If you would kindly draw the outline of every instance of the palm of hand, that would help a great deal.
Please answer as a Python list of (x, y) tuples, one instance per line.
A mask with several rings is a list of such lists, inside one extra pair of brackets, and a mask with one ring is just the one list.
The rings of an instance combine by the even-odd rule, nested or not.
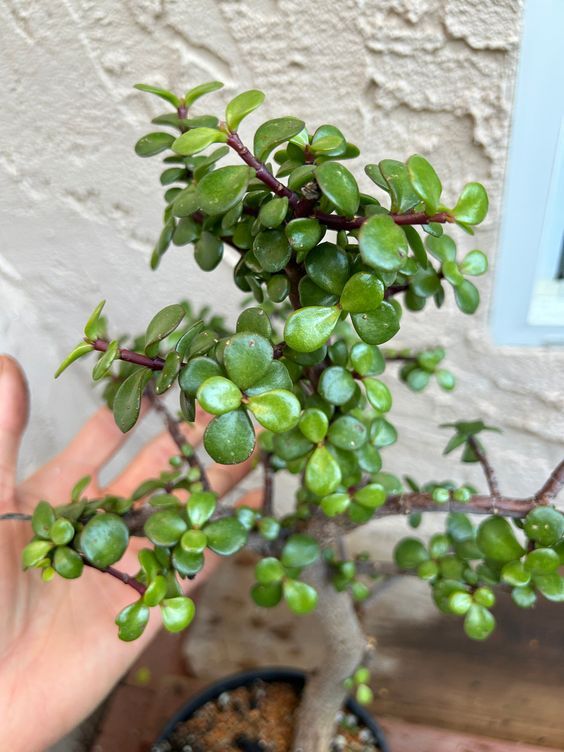
[[(119, 610), (136, 599), (134, 592), (121, 583), (94, 570), (86, 570), (78, 582), (70, 582), (57, 578), (45, 585), (36, 571), (22, 572), (21, 552), (31, 535), (29, 522), (1, 521), (0, 529), (0, 707), (10, 707), (10, 712), (3, 724), (3, 739), (12, 743), (9, 749), (42, 750), (70, 729), (97, 705), (136, 658), (161, 626), (154, 616), (142, 637), (133, 644), (118, 641), (114, 619)], [(18, 449), (27, 416), (27, 394), (24, 379), (17, 365), (8, 358), (0, 358), (0, 513), (13, 512), (31, 513), (39, 498), (46, 498), (55, 505), (67, 502), (72, 485), (87, 473), (96, 479), (98, 472), (125, 440), (105, 408), (98, 411), (63, 452), (16, 488), (15, 480)], [(175, 446), (168, 435), (161, 435), (148, 444), (125, 470), (103, 492), (126, 496), (143, 480), (157, 474), (165, 467), (169, 456), (175, 453)], [(250, 470), (252, 461), (230, 468), (211, 467), (209, 476), (215, 490), (221, 495), (237, 484)], [(133, 574), (138, 568), (136, 554), (143, 545), (143, 539), (133, 540), (119, 567)], [(195, 445), (201, 438), (206, 422), (199, 420), (186, 436)], [(88, 490), (91, 497), (102, 493), (94, 480)], [(253, 492), (243, 502), (252, 505), (259, 499)], [(202, 574), (206, 575), (215, 563), (210, 557)]]

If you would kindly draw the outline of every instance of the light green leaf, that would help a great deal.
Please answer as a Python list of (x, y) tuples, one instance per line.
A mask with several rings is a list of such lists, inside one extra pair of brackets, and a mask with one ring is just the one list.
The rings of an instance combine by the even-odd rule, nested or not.
[(341, 481), (342, 474), (339, 465), (334, 457), (324, 445), (316, 448), (307, 462), (305, 474), (305, 485), (311, 492), (321, 497), (326, 496), (335, 491)]
[(247, 541), (248, 533), (246, 529), (236, 517), (224, 517), (217, 520), (210, 522), (205, 526), (204, 531), (208, 540), (208, 546), (211, 550), (220, 555), (225, 556), (231, 555), (243, 548)]
[(249, 398), (248, 407), (262, 426), (276, 433), (281, 433), (291, 429), (297, 424), (301, 410), (300, 402), (292, 392), (282, 389), (276, 389)]
[(439, 205), (442, 191), (442, 185), (434, 169), (428, 161), (423, 157), (419, 155), (412, 155), (407, 162), (407, 167), (411, 183), (415, 191), (426, 204), (428, 213), (433, 214), (436, 212)]
[(196, 193), (200, 209), (211, 216), (223, 214), (240, 202), (246, 192), (250, 174), (249, 168), (243, 165), (221, 167), (205, 175), (198, 185)]
[(473, 225), (479, 224), (483, 221), (487, 214), (489, 206), (489, 202), (487, 192), (482, 184), (476, 182), (472, 182), (465, 185), (462, 191), (455, 207), (452, 212), (457, 221)]
[(219, 130), (212, 128), (202, 127), (189, 130), (178, 137), (172, 144), (172, 150), (183, 156), (190, 156), (202, 151), (214, 143), (225, 143), (227, 140), (227, 135)]
[(110, 513), (102, 513), (94, 516), (85, 526), (80, 535), (80, 548), (86, 557), (95, 567), (102, 569), (118, 561), (125, 553), (129, 540), (129, 532), (127, 526), (120, 516)]
[(376, 275), (369, 272), (356, 272), (346, 283), (343, 289), (340, 300), (340, 304), (344, 310), (353, 313), (360, 313), (372, 310), (378, 308), (383, 300), (384, 296), (384, 286), (382, 282)]
[(253, 149), (255, 155), (260, 161), (264, 162), (272, 150), (276, 147), (296, 136), (302, 131), (305, 126), (304, 122), (294, 117), (282, 117), (267, 121), (260, 126), (255, 133)]
[(330, 337), (340, 317), (340, 309), (335, 306), (330, 307), (324, 306), (311, 306), (294, 311), (286, 321), (284, 331), (284, 339), (291, 348), (299, 352), (313, 352), (322, 346)]
[(284, 597), (289, 608), (295, 613), (300, 615), (310, 613), (316, 608), (318, 596), (316, 590), (306, 583), (299, 581), (290, 579), (286, 579), (283, 584)]
[(166, 630), (172, 633), (177, 633), (188, 627), (195, 615), (195, 606), (193, 601), (189, 597), (183, 596), (164, 599), (160, 605), (161, 613), (163, 624)]
[(184, 98), (186, 106), (189, 107), (198, 99), (204, 95), (223, 88), (224, 84), (219, 81), (211, 81), (199, 85), (187, 91)]
[(479, 250), (471, 250), (464, 258), (460, 266), (460, 271), (464, 274), (475, 276), (481, 275), (487, 272), (488, 268), (488, 260), (485, 254)]
[(228, 104), (226, 108), (226, 122), (230, 131), (236, 131), (241, 121), (248, 115), (258, 108), (265, 101), (265, 96), (263, 92), (258, 90), (249, 90), (238, 95), (232, 100)]
[(101, 313), (106, 301), (102, 300), (96, 307), (90, 316), (85, 326), (84, 331), (85, 337), (90, 340), (95, 340), (101, 335), (100, 326), (100, 319)]
[(362, 225), (359, 236), (359, 244), (361, 256), (364, 262), (375, 269), (388, 272), (400, 270), (408, 251), (407, 239), (403, 231), (389, 215), (379, 214), (371, 217)]
[(54, 376), (57, 379), (65, 369), (77, 360), (94, 349), (92, 344), (80, 342), (62, 362), (57, 369)]
[(368, 344), (375, 345), (381, 344), (391, 339), (399, 330), (400, 324), (396, 310), (388, 301), (383, 301), (378, 308), (372, 311), (352, 315), (353, 326), (362, 340)]
[(145, 84), (139, 83), (141, 84), (135, 84), (134, 88), (141, 91), (153, 94), (162, 99), (170, 103), (177, 109), (180, 105), (180, 101), (178, 97), (170, 91), (157, 87)]

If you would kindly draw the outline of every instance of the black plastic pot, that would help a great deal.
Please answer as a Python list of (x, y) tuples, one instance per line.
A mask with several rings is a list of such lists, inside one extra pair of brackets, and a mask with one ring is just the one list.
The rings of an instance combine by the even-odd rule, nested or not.
[[(225, 678), (209, 686), (187, 702), (169, 721), (156, 741), (155, 744), (168, 740), (177, 725), (187, 720), (198, 710), (208, 702), (216, 699), (224, 692), (233, 690), (239, 687), (251, 684), (258, 679), (267, 682), (282, 682), (290, 684), (301, 690), (305, 684), (306, 676), (304, 672), (298, 669), (279, 667), (259, 669), (238, 673)], [(362, 725), (366, 727), (372, 734), (383, 752), (389, 752), (382, 730), (366, 710), (353, 699), (349, 698), (346, 703), (346, 710), (356, 716)]]

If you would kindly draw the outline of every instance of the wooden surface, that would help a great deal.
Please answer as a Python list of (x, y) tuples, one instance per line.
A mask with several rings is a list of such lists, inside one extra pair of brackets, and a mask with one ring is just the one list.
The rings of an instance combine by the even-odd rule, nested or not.
[[(474, 643), (464, 636), (459, 620), (439, 615), (430, 602), (427, 588), (401, 579), (368, 608), (364, 618), (366, 629), (377, 638), (376, 660), (373, 669), (375, 703), (371, 709), (387, 731), (392, 752), (537, 752), (564, 749), (564, 626), (558, 605), (544, 601), (531, 611), (516, 610), (503, 596), (495, 610), (498, 626), (494, 637), (484, 643)], [(92, 752), (145, 752), (169, 716), (203, 684), (238, 670), (264, 664), (304, 666), (318, 660), (320, 649), (315, 620), (309, 617), (296, 623), (283, 606), (265, 612), (250, 605), (247, 592), (252, 578), (253, 561), (242, 555), (236, 567), (225, 565), (198, 602), (198, 615), (185, 642), (182, 635), (161, 634), (115, 692)], [(140, 685), (149, 669), (150, 680)]]

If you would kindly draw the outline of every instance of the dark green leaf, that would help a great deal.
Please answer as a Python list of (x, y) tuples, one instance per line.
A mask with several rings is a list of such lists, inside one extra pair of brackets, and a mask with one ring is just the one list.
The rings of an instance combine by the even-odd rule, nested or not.
[(480, 524), (477, 534), (477, 543), (484, 556), (492, 561), (497, 562), (504, 563), (518, 559), (524, 554), (524, 550), (516, 538), (510, 524), (505, 518), (498, 516), (493, 516), (488, 518)]
[(55, 373), (54, 377), (58, 378), (67, 367), (80, 358), (94, 349), (93, 345), (87, 343), (81, 342), (66, 357), (59, 366)]
[(163, 339), (175, 330), (181, 323), (185, 315), (184, 307), (175, 303), (164, 308), (156, 314), (148, 325), (145, 336), (145, 352), (153, 357), (159, 349), (154, 347)]
[(151, 379), (152, 371), (147, 368), (140, 368), (135, 371), (123, 381), (114, 397), (112, 409), (116, 423), (122, 432), (127, 432), (134, 426), (138, 419), (144, 390), (149, 380)]
[(285, 232), (291, 247), (297, 253), (299, 261), (308, 252), (318, 244), (325, 234), (325, 229), (316, 219), (303, 217), (291, 220), (285, 227)]
[(265, 608), (275, 607), (280, 601), (282, 597), (282, 585), (276, 581), (268, 584), (258, 583), (253, 586), (251, 590), (251, 596), (254, 602), (259, 606)]
[(196, 528), (202, 527), (209, 519), (215, 510), (217, 501), (214, 493), (203, 491), (192, 492), (187, 504), (187, 510), (189, 519), (192, 525)]
[(118, 635), (121, 640), (126, 641), (132, 641), (137, 639), (142, 635), (149, 620), (150, 611), (148, 607), (143, 604), (142, 600), (128, 606), (121, 611), (116, 618), (115, 621), (119, 628)]
[(274, 197), (262, 205), (259, 212), (259, 219), (262, 225), (270, 229), (277, 228), (285, 219), (288, 209), (288, 197)]
[(392, 213), (406, 213), (420, 202), (420, 198), (413, 188), (405, 164), (396, 160), (387, 159), (381, 161), (379, 164), (380, 173), (386, 182), (389, 188), (389, 192), (392, 200), (391, 209)]
[(135, 151), (138, 156), (143, 157), (150, 157), (158, 154), (172, 146), (175, 141), (174, 136), (163, 132), (152, 132), (139, 139), (135, 145)]
[(332, 366), (325, 369), (321, 375), (318, 388), (319, 394), (330, 403), (336, 405), (342, 405), (349, 401), (354, 394), (355, 390), (355, 382), (353, 377), (348, 370), (340, 366)]
[(212, 377), (221, 375), (221, 368), (216, 361), (208, 357), (197, 357), (190, 361), (182, 370), (179, 377), (179, 384), (181, 389), (190, 397), (195, 397), (199, 386), (207, 379)]
[(292, 138), (302, 131), (305, 126), (304, 122), (294, 117), (283, 117), (271, 120), (264, 123), (258, 128), (255, 134), (253, 150), (255, 155), (259, 160), (264, 162), (272, 150), (276, 147)]
[(309, 535), (297, 533), (290, 536), (284, 546), (281, 558), (282, 564), (286, 567), (300, 569), (311, 565), (319, 558), (320, 552), (320, 547), (317, 541)]
[(478, 307), (480, 302), (480, 297), (479, 292), (475, 286), (469, 280), (464, 280), (461, 284), (454, 288), (456, 303), (461, 311), (469, 315), (474, 313)]
[(248, 458), (252, 452), (255, 445), (255, 436), (252, 424), (244, 410), (240, 409), (214, 418), (207, 427), (204, 436), (204, 445), (206, 450), (213, 459), (221, 464), (236, 464), (242, 462)]
[(195, 250), (194, 257), (200, 268), (205, 271), (211, 271), (216, 268), (222, 259), (224, 247), (220, 238), (208, 231), (203, 231), (195, 246)]
[(494, 631), (496, 624), (495, 619), (491, 613), (484, 607), (480, 605), (474, 604), (470, 608), (466, 614), (464, 622), (464, 629), (466, 633), (471, 639), (480, 640), (486, 639)]
[(526, 534), (528, 538), (543, 546), (551, 546), (557, 543), (564, 535), (564, 515), (559, 511), (552, 507), (544, 506), (538, 506), (531, 511), (525, 519), (524, 528)]
[(176, 544), (187, 529), (187, 524), (179, 511), (171, 509), (164, 509), (153, 513), (144, 524), (144, 531), (146, 535), (155, 545), (164, 546), (171, 546)]
[(372, 310), (378, 308), (384, 297), (384, 286), (381, 280), (374, 274), (367, 272), (358, 272), (348, 279), (341, 294), (340, 303), (343, 309), (351, 313), (360, 313)]
[(353, 326), (362, 340), (367, 343), (373, 345), (381, 344), (389, 340), (399, 331), (400, 323), (394, 306), (385, 300), (378, 308), (372, 311), (352, 315)]
[(256, 237), (253, 244), (253, 251), (263, 270), (271, 273), (281, 271), (287, 264), (291, 256), (291, 249), (286, 236), (283, 230), (274, 229), (260, 232)]
[(403, 538), (396, 546), (394, 550), (394, 559), (397, 565), (401, 569), (415, 569), (423, 562), (429, 560), (429, 555), (425, 546), (419, 539), (413, 538)]
[(355, 178), (349, 170), (339, 163), (330, 161), (327, 161), (318, 166), (315, 172), (316, 179), (322, 192), (336, 208), (338, 212), (347, 216), (353, 216), (358, 209), (360, 197), (358, 185)]
[(208, 547), (217, 554), (225, 556), (231, 555), (243, 548), (247, 541), (248, 534), (246, 529), (236, 517), (224, 517), (217, 520), (210, 522), (205, 526), (204, 530), (208, 540)]
[(407, 167), (410, 181), (415, 191), (425, 203), (430, 214), (435, 214), (439, 205), (442, 188), (441, 183), (434, 169), (426, 159), (419, 155), (412, 155), (407, 162)]
[(265, 375), (272, 361), (273, 355), (272, 346), (268, 340), (258, 334), (242, 332), (234, 335), (227, 340), (223, 355), (224, 366), (230, 379), (243, 391), (255, 383)]
[(359, 245), (362, 258), (366, 264), (378, 270), (390, 272), (399, 270), (403, 264), (408, 251), (408, 245), (405, 233), (393, 220), (389, 215), (383, 214), (372, 215), (362, 226), (359, 235)]
[(333, 243), (325, 242), (312, 249), (308, 254), (305, 261), (306, 271), (315, 284), (324, 290), (337, 295), (341, 294), (350, 274), (349, 261), (346, 253)]
[(110, 513), (102, 513), (94, 516), (85, 526), (80, 535), (80, 548), (88, 560), (96, 567), (102, 569), (118, 561), (126, 551), (129, 539), (129, 532), (127, 526), (120, 516)]

